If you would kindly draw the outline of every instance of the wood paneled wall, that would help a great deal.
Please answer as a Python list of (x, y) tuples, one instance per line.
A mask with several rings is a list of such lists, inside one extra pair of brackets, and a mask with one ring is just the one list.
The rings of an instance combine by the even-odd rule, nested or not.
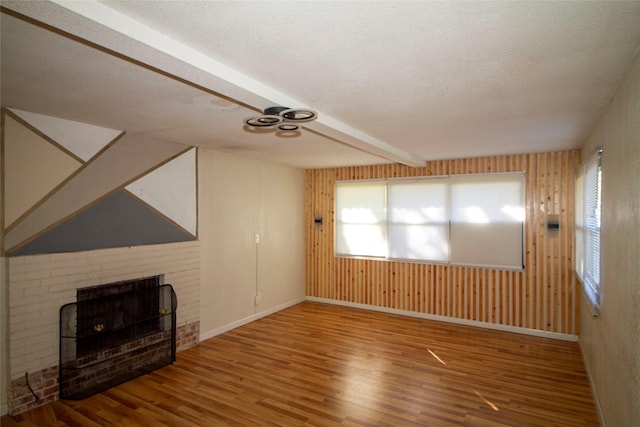
[[(306, 197), (306, 294), (310, 296), (475, 321), (574, 335), (578, 333), (577, 299), (579, 290), (573, 268), (574, 175), (579, 159), (579, 151), (558, 152), (433, 161), (421, 168), (413, 168), (397, 164), (309, 170), (305, 174)], [(526, 268), (522, 271), (515, 271), (410, 262), (402, 262), (334, 257), (334, 193), (336, 181), (400, 177), (430, 176), (514, 171), (526, 171)], [(546, 221), (548, 214), (559, 215), (560, 230), (547, 232)], [(313, 223), (316, 216), (323, 217), (322, 227)]]

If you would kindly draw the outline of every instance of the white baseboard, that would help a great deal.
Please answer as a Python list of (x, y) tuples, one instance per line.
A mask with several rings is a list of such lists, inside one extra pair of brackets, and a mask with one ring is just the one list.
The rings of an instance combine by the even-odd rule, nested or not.
[(338, 305), (387, 313), (438, 321), (482, 328), (542, 337), (574, 342), (578, 342), (578, 336), (576, 335), (551, 332), (532, 329), (484, 322), (423, 313), (377, 306), (330, 299), (307, 296), (305, 300), (310, 301)]
[(289, 307), (305, 301), (305, 296), (285, 303), (272, 308), (230, 323), (221, 327), (200, 334), (199, 340), (203, 341), (226, 332), (254, 321)]
[(600, 424), (601, 427), (605, 427), (607, 426), (597, 392), (595, 386), (591, 372), (590, 367), (586, 358), (583, 346), (581, 340), (578, 340), (578, 344), (579, 344), (583, 361), (587, 375), (597, 413)]
[(299, 303), (305, 301), (317, 302), (375, 311), (412, 317), (457, 324), (528, 335), (574, 342), (578, 342), (578, 336), (576, 335), (544, 331), (526, 328), (484, 322), (416, 312), (363, 304), (331, 299), (307, 296), (276, 306), (272, 308), (238, 320), (213, 330), (201, 333), (199, 339), (203, 341), (249, 323)]

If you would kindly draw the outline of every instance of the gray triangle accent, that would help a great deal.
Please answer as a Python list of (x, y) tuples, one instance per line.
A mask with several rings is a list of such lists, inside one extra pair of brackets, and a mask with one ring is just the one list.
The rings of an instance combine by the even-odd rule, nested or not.
[(151, 210), (136, 198), (125, 191), (120, 191), (99, 202), (67, 221), (59, 225), (48, 232), (9, 254), (12, 256), (81, 251), (98, 249), (168, 243), (194, 240), (193, 236), (185, 232)]

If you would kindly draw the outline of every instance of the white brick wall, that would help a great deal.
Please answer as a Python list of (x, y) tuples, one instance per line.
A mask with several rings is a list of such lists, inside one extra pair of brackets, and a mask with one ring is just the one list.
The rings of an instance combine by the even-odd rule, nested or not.
[(59, 338), (59, 309), (63, 304), (75, 302), (77, 288), (91, 286), (140, 277), (165, 274), (165, 284), (172, 284), (178, 297), (177, 326), (199, 321), (200, 261), (200, 241), (88, 251), (82, 252), (12, 257), (8, 261), (8, 274), (10, 374), (11, 379), (20, 378), (26, 372), (38, 371), (58, 364)]

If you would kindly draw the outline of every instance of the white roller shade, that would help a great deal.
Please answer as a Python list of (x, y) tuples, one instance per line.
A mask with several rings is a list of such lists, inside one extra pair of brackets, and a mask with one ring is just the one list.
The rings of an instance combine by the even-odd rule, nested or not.
[(389, 227), (389, 249), (391, 258), (400, 259), (417, 259), (437, 261), (448, 261), (449, 253), (448, 219), (449, 215), (448, 202), (448, 179), (430, 179), (414, 182), (393, 182), (388, 184)]
[(386, 183), (342, 183), (336, 187), (336, 231), (335, 252), (339, 255), (346, 255), (384, 257), (387, 255), (386, 196)]
[(452, 176), (450, 180), (451, 204), (451, 263), (463, 265), (476, 265), (511, 268), (523, 268), (523, 230), (525, 217), (524, 204), (524, 173), (501, 173), (499, 174), (466, 175)]
[(358, 256), (383, 258), (393, 260), (409, 260), (500, 268), (519, 269), (523, 268), (525, 206), (525, 172), (416, 178), (358, 182), (344, 181), (336, 183), (336, 206), (335, 253), (339, 256)]

